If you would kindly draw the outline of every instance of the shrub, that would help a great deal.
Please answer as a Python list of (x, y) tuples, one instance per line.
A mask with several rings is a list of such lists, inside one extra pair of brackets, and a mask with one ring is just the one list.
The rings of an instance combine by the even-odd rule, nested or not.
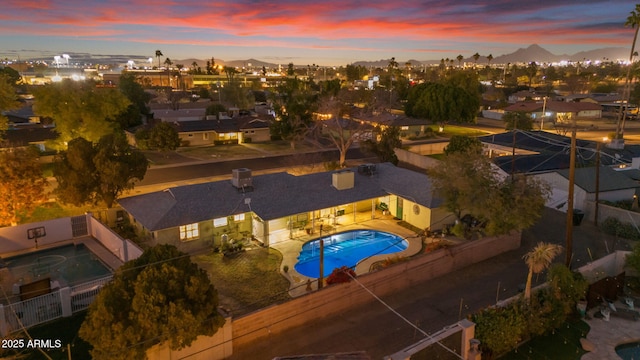
[(342, 266), (342, 267), (334, 269), (331, 274), (327, 277), (326, 281), (327, 285), (335, 284), (340, 283), (346, 283), (351, 281), (351, 279), (356, 277), (355, 271), (347, 266)]
[(284, 273), (288, 273), (289, 269), (289, 266), (288, 265), (284, 265), (283, 267), (283, 271)]
[(604, 220), (600, 226), (603, 232), (607, 233), (607, 234), (619, 236), (623, 238), (634, 240), (640, 240), (640, 234), (633, 224), (624, 222), (622, 222), (616, 218), (609, 217)]

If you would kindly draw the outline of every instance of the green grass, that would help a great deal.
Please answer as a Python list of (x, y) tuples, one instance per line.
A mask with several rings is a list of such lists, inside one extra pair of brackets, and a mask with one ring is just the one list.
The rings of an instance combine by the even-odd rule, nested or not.
[(586, 353), (582, 348), (580, 342), (580, 338), (585, 338), (590, 329), (589, 325), (585, 322), (581, 320), (567, 320), (562, 327), (547, 335), (535, 338), (522, 345), (515, 350), (499, 358), (501, 359), (510, 360), (531, 359), (578, 360)]
[(234, 315), (238, 315), (254, 311), (272, 304), (291, 299), (288, 294), (289, 282), (280, 274), (279, 269), (282, 258), (281, 254), (273, 249), (259, 248), (245, 251), (232, 256), (226, 257), (219, 253), (195, 256), (191, 259), (209, 273), (211, 281), (218, 292), (220, 301), (220, 305), (232, 311)]
[(444, 132), (439, 133), (439, 125), (432, 125), (428, 126), (439, 136), (450, 137), (454, 135), (471, 136), (478, 136), (487, 135), (487, 132), (475, 129), (468, 128), (463, 126), (447, 125), (444, 126)]
[[(55, 360), (66, 360), (70, 358), (77, 359), (90, 359), (89, 351), (92, 346), (78, 337), (78, 331), (87, 313), (84, 311), (67, 318), (63, 318), (41, 325), (28, 329), (28, 332), (32, 339), (49, 340), (53, 342), (60, 340), (61, 347), (54, 349), (43, 349), (49, 357)], [(12, 359), (14, 355), (16, 359), (39, 360), (45, 358), (41, 351), (35, 349), (24, 349), (20, 352), (0, 351), (0, 357), (6, 356)], [(10, 338), (19, 339), (24, 339), (25, 343), (29, 338), (23, 333), (15, 333)], [(71, 352), (71, 357), (68, 353), (69, 348)]]
[(55, 202), (50, 202), (39, 206), (35, 209), (31, 216), (22, 218), (20, 224), (36, 222), (49, 220), (64, 217), (83, 215), (84, 214), (92, 209), (88, 207), (81, 207), (65, 206)]

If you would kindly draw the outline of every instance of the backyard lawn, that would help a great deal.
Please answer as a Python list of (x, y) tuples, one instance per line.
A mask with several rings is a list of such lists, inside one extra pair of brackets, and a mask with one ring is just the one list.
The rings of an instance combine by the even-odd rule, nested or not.
[(546, 359), (579, 360), (585, 352), (582, 348), (580, 342), (580, 338), (586, 338), (590, 328), (588, 324), (581, 320), (569, 319), (560, 328), (549, 334), (535, 338), (521, 345), (522, 346), (499, 358), (505, 360)]
[(230, 310), (235, 317), (256, 310), (281, 301), (285, 301), (291, 299), (288, 293), (289, 283), (279, 272), (279, 267), (282, 260), (281, 254), (274, 249), (256, 248), (230, 256), (224, 256), (220, 253), (194, 256), (192, 260), (209, 273), (210, 279), (218, 293), (220, 306)]

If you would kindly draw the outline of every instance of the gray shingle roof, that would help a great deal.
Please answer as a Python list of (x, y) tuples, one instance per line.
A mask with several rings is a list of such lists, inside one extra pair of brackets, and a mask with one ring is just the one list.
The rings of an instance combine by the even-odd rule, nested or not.
[[(357, 173), (357, 168), (350, 169), (354, 172), (354, 188), (337, 191), (332, 185), (332, 172), (326, 172), (295, 176), (284, 172), (254, 176), (252, 179), (253, 191), (242, 193), (232, 186), (231, 179), (200, 184), (180, 186), (162, 191), (123, 198), (118, 201), (122, 207), (147, 229), (154, 231), (251, 211), (264, 220), (270, 220), (287, 216), (393, 194), (430, 208), (438, 207), (441, 203), (440, 199), (433, 197), (431, 182), (426, 175), (386, 163), (377, 165), (376, 174), (371, 176)], [(250, 198), (250, 204), (246, 204), (246, 198)]]
[[(605, 166), (600, 167), (599, 182), (599, 191), (602, 192), (634, 188), (640, 187), (639, 183), (631, 179), (625, 175)], [(575, 171), (574, 183), (589, 193), (595, 193), (596, 189), (595, 183), (596, 175), (596, 167), (587, 167), (585, 168), (576, 168)], [(559, 174), (568, 179), (569, 177), (569, 169), (557, 170)]]

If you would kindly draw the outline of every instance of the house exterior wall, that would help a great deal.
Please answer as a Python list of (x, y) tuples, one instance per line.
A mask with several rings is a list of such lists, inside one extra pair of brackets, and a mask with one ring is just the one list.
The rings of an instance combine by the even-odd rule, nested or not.
[(579, 111), (577, 115), (580, 118), (601, 118), (602, 116), (602, 111), (600, 110), (582, 110), (584, 111)]
[(269, 127), (264, 129), (245, 129), (241, 131), (242, 138), (240, 142), (243, 143), (267, 142), (271, 140), (271, 136)]
[(179, 133), (179, 137), (181, 142), (181, 146), (193, 146), (212, 145), (216, 137), (216, 133), (212, 131), (205, 131), (203, 132), (183, 132)]

